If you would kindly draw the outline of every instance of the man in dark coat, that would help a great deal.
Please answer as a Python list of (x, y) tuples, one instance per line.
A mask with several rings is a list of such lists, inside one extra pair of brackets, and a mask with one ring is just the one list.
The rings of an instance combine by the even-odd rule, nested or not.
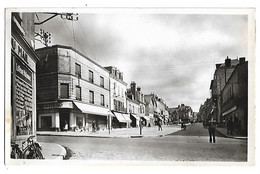
[(215, 143), (215, 132), (216, 124), (216, 120), (213, 119), (213, 116), (209, 121), (208, 129), (210, 138), (209, 141), (211, 143)]

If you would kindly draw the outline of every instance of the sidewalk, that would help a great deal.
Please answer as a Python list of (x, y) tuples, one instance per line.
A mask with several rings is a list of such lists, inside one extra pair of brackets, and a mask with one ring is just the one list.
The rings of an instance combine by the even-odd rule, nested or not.
[(58, 144), (53, 143), (49, 143), (39, 142), (42, 147), (42, 153), (45, 160), (62, 160), (64, 159), (66, 155), (66, 151), (65, 148)]
[(248, 137), (244, 136), (234, 135), (227, 135), (227, 128), (221, 128), (219, 127), (215, 129), (217, 130), (217, 131), (226, 137), (230, 138), (239, 139), (247, 140)]
[(178, 125), (163, 125), (162, 127), (162, 131), (158, 131), (158, 127), (157, 126), (151, 127), (143, 127), (141, 136), (140, 133), (140, 128), (128, 128), (114, 129), (109, 132), (108, 130), (93, 132), (74, 132), (70, 131), (66, 132), (43, 131), (37, 131), (37, 135), (48, 136), (62, 136), (81, 137), (88, 137), (107, 138), (133, 138), (152, 137), (161, 137), (166, 135), (180, 130), (180, 126)]

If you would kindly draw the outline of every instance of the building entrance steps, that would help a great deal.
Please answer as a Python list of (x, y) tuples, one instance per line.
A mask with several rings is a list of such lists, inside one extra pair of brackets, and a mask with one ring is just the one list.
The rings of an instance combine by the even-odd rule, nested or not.
[(109, 132), (108, 130), (93, 132), (87, 132), (89, 131), (83, 132), (76, 132), (70, 131), (64, 132), (44, 131), (37, 131), (37, 135), (50, 136), (70, 136), (87, 137), (114, 138), (123, 138), (142, 137), (161, 137), (171, 133), (181, 130), (180, 125), (163, 125), (162, 127), (162, 131), (158, 131), (158, 126), (150, 127), (143, 127), (142, 132), (142, 134), (140, 134), (140, 128), (130, 128), (114, 129)]

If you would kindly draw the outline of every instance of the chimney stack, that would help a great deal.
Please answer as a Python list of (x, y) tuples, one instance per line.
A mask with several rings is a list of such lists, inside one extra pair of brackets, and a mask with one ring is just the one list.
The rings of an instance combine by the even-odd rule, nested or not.
[(245, 63), (245, 57), (241, 57), (240, 56), (239, 61), (240, 64)]
[(231, 65), (231, 59), (228, 58), (228, 55), (227, 58), (225, 60), (225, 67), (230, 67)]

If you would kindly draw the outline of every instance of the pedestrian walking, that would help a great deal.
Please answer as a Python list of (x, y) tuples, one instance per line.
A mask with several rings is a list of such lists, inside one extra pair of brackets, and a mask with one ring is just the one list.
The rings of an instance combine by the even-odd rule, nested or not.
[(213, 119), (213, 116), (209, 121), (209, 125), (208, 129), (210, 138), (209, 139), (210, 144), (211, 143), (215, 143), (216, 142), (215, 139), (215, 132), (216, 124), (216, 120)]
[(96, 125), (94, 120), (92, 123), (92, 132), (96, 132)]
[(162, 131), (162, 122), (163, 121), (159, 120), (158, 125), (158, 131)]

